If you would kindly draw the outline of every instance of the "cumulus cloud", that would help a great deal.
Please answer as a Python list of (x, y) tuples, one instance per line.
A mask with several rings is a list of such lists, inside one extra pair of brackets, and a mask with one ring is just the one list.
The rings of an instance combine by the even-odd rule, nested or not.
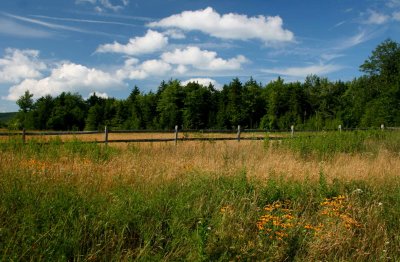
[(305, 77), (312, 74), (319, 75), (323, 75), (337, 71), (341, 69), (342, 69), (342, 67), (338, 65), (329, 64), (325, 65), (321, 64), (323, 65), (314, 65), (303, 67), (294, 67), (284, 68), (266, 69), (262, 70), (263, 72), (271, 74), (278, 75), (296, 77)]
[(171, 69), (171, 65), (163, 61), (154, 59), (152, 60), (148, 60), (142, 63), (140, 67), (143, 70), (147, 73), (153, 75), (163, 75), (170, 71)]
[(188, 68), (184, 65), (178, 65), (176, 69), (175, 70), (176, 73), (181, 74), (185, 74), (188, 70)]
[(176, 49), (172, 52), (166, 52), (161, 55), (161, 58), (167, 63), (186, 66), (189, 65), (195, 68), (205, 70), (235, 70), (240, 69), (243, 63), (247, 62), (247, 60), (244, 56), (240, 55), (233, 58), (227, 60), (217, 57), (217, 53), (212, 51), (204, 50), (194, 46), (190, 46), (183, 49)]
[(160, 50), (164, 48), (168, 43), (168, 38), (162, 34), (158, 32), (152, 30), (148, 30), (145, 36), (139, 37), (131, 38), (127, 44), (122, 44), (115, 42), (111, 44), (107, 44), (101, 45), (97, 48), (96, 52), (103, 53), (109, 52), (114, 53), (120, 53), (130, 55), (136, 55), (152, 53)]
[(23, 50), (7, 48), (5, 51), (5, 55), (0, 61), (0, 83), (17, 83), (26, 78), (38, 78), (42, 77), (42, 71), (46, 70), (47, 68), (46, 64), (39, 60), (39, 51), (35, 50)]
[(129, 80), (138, 79), (136, 80), (144, 79), (150, 76), (160, 76), (165, 75), (170, 72), (172, 68), (170, 64), (166, 63), (165, 61), (153, 59), (144, 61), (143, 63), (139, 63), (139, 60), (134, 58), (130, 58), (125, 61), (124, 66), (116, 71), (116, 77), (120, 79), (131, 79)]
[(267, 44), (279, 42), (284, 42), (293, 41), (294, 37), (292, 32), (283, 28), (283, 21), (281, 17), (277, 16), (263, 16), (249, 17), (245, 15), (230, 13), (222, 15), (218, 14), (212, 7), (206, 7), (208, 8), (195, 11), (185, 11), (179, 14), (176, 14), (158, 21), (149, 23), (148, 26), (152, 27), (171, 28), (177, 28), (188, 31), (193, 30), (197, 30), (215, 37), (225, 39), (237, 39), (241, 40), (256, 39), (261, 40)]
[(97, 90), (103, 90), (109, 88), (121, 87), (125, 84), (122, 81), (111, 74), (103, 71), (92, 68), (89, 68), (82, 65), (71, 63), (64, 63), (53, 69), (52, 70), (49, 76), (41, 79), (25, 79), (20, 83), (11, 87), (8, 95), (5, 99), (16, 101), (28, 89), (36, 98), (50, 94), (48, 95), (56, 96), (63, 92), (77, 92)]
[(217, 89), (221, 89), (221, 84), (219, 84), (216, 80), (209, 78), (192, 78), (182, 82), (182, 85), (187, 85), (189, 83), (197, 83), (204, 86), (208, 87), (210, 83), (211, 84)]

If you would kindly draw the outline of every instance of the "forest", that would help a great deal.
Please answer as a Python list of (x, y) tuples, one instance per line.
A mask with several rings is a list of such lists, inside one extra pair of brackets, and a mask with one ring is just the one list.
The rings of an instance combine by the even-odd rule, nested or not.
[(308, 75), (304, 82), (286, 82), (280, 77), (264, 86), (252, 78), (243, 83), (237, 77), (219, 90), (212, 85), (204, 86), (197, 83), (182, 85), (180, 81), (173, 79), (161, 82), (156, 91), (144, 93), (135, 85), (126, 99), (102, 98), (94, 94), (87, 99), (76, 93), (62, 93), (55, 97), (48, 95), (35, 100), (29, 90), (16, 101), (20, 110), (8, 124), (8, 129), (61, 130), (94, 130), (103, 129), (105, 125), (112, 129), (173, 129), (175, 124), (184, 129), (231, 129), (239, 125), (243, 128), (277, 130), (288, 130), (292, 124), (299, 130), (317, 130), (337, 128), (339, 124), (346, 128), (389, 126), (400, 126), (400, 44), (388, 39), (377, 46), (359, 68), (363, 75), (350, 81), (332, 81), (316, 75)]

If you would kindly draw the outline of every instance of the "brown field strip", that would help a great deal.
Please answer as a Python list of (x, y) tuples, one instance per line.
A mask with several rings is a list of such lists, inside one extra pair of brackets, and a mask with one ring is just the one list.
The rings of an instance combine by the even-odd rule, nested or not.
[[(105, 137), (104, 133), (92, 134), (73, 134), (51, 135), (43, 135), (38, 132), (38, 134), (32, 135), (33, 134), (26, 135), (26, 141), (33, 140), (41, 142), (45, 141), (45, 142), (57, 139), (59, 139), (64, 142), (65, 141), (71, 141), (76, 140), (88, 142), (92, 141), (95, 142), (100, 142), (104, 141)], [(175, 135), (173, 132), (169, 133), (156, 133), (158, 132), (150, 133), (114, 133), (110, 132), (108, 135), (108, 140), (119, 140), (142, 139), (174, 139)], [(238, 134), (232, 133), (212, 133), (190, 132), (178, 132), (178, 139), (204, 139), (221, 138), (236, 139)], [(275, 133), (266, 133), (244, 132), (239, 136), (242, 138), (253, 138), (262, 140), (268, 136), (268, 137), (272, 138), (276, 137), (289, 136), (288, 134), (283, 135)], [(23, 139), (21, 134), (10, 133), (13, 135), (7, 136), (0, 136), (0, 141), (5, 141), (11, 139)]]

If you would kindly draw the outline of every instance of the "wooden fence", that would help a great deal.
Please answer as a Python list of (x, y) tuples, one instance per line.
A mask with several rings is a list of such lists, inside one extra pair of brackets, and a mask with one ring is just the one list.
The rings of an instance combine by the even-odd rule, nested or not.
[[(294, 137), (295, 129), (293, 125), (287, 130), (246, 129), (241, 129), (240, 124), (237, 129), (231, 130), (217, 130), (207, 129), (201, 130), (183, 129), (179, 130), (177, 125), (174, 130), (109, 130), (107, 126), (105, 127), (104, 132), (98, 131), (27, 131), (24, 129), (19, 132), (0, 132), (0, 136), (5, 136), (9, 137), (16, 136), (20, 136), (24, 144), (27, 140), (27, 136), (53, 136), (74, 135), (72, 136), (104, 134), (104, 140), (84, 141), (90, 143), (102, 143), (106, 144), (111, 143), (134, 143), (149, 142), (174, 142), (176, 145), (178, 141), (225, 141), (234, 140), (238, 141), (245, 140), (263, 140), (267, 138), (270, 140), (280, 140)], [(120, 134), (148, 133), (167, 134), (171, 134), (171, 138), (150, 138), (128, 139), (109, 139), (109, 133)], [(378, 128), (366, 128), (362, 129), (358, 128), (342, 128), (340, 124), (337, 129), (311, 130), (296, 130), (296, 133), (307, 132), (336, 131), (370, 130), (375, 130), (379, 129), (384, 130), (400, 130), (400, 127), (385, 127), (382, 125)], [(179, 132), (184, 134), (191, 133), (208, 134), (212, 133), (217, 134), (236, 134), (232, 137), (189, 137), (187, 136), (179, 137)], [(240, 135), (243, 133), (264, 134), (264, 136), (254, 136), (248, 137)], [(275, 133), (278, 135), (270, 136), (265, 136), (269, 133)]]

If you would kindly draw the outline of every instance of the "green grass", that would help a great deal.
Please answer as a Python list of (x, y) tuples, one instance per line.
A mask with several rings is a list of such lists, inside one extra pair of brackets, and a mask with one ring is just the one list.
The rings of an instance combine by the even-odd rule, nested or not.
[[(361, 206), (373, 206), (376, 210), (374, 216), (386, 230), (386, 234), (377, 235), (380, 241), (388, 240), (387, 249), (394, 260), (400, 259), (399, 244), (400, 198), (399, 181), (385, 185), (378, 190), (362, 184), (366, 194), (351, 195), (359, 187), (355, 184), (340, 183), (335, 185), (284, 182), (281, 178), (271, 178), (265, 186), (259, 186), (248, 182), (242, 174), (237, 177), (225, 178), (196, 173), (190, 174), (185, 178), (154, 185), (129, 185), (116, 181), (114, 186), (105, 192), (97, 192), (95, 188), (86, 188), (82, 191), (67, 183), (54, 185), (49, 181), (36, 181), (28, 172), (17, 179), (9, 179), (15, 174), (6, 174), (1, 178), (0, 206), (0, 221), (1, 233), (0, 257), (2, 261), (11, 260), (44, 260), (48, 261), (71, 260), (120, 260), (126, 258), (148, 261), (164, 260), (227, 260), (237, 259), (250, 260), (262, 260), (270, 258), (282, 260), (305, 259), (309, 257), (308, 246), (313, 237), (306, 234), (301, 227), (291, 231), (287, 239), (270, 241), (257, 230), (256, 221), (261, 215), (262, 206), (279, 201), (289, 200), (298, 208), (294, 213), (298, 218), (312, 222), (320, 208), (319, 203), (325, 198), (345, 194), (357, 205), (353, 208), (361, 212), (354, 215), (356, 220), (364, 226), (347, 234), (357, 234), (356, 238), (337, 243), (347, 246), (345, 250), (334, 249), (327, 253), (315, 254), (315, 259), (330, 260), (342, 259), (357, 260), (382, 260), (374, 245), (370, 251), (364, 239), (369, 239), (372, 232), (367, 231), (371, 214)], [(229, 215), (221, 213), (221, 208), (229, 205), (232, 211)], [(360, 244), (368, 254), (360, 254), (357, 250)], [(381, 201), (386, 204), (381, 209), (377, 203)]]
[[(104, 176), (95, 168), (91, 171), (96, 179), (91, 182), (79, 174), (59, 169), (40, 170), (28, 168), (23, 163), (33, 160), (72, 164), (81, 159), (88, 159), (98, 165), (107, 165), (123, 154), (129, 154), (130, 159), (146, 153), (133, 146), (121, 149), (92, 144), (85, 144), (78, 141), (62, 144), (55, 140), (46, 146), (33, 143), (23, 145), (17, 141), (1, 144), (2, 156), (12, 156), (14, 168), (7, 168), (4, 161), (0, 167), (0, 261), (117, 261), (126, 260), (149, 261), (260, 261), (400, 261), (400, 177), (390, 177), (379, 183), (360, 180), (328, 180), (322, 167), (317, 182), (309, 179), (288, 180), (289, 175), (267, 170), (269, 179), (263, 180), (248, 177), (247, 167), (227, 175), (195, 169), (173, 178), (159, 175), (156, 180), (148, 177), (157, 174), (144, 174), (140, 176), (113, 176), (105, 187)], [(314, 154), (320, 157), (332, 156), (337, 153), (355, 154), (369, 152), (374, 147), (382, 147), (394, 153), (398, 148), (398, 135), (393, 133), (343, 133), (339, 134), (325, 134), (317, 137), (288, 140), (273, 146), (288, 148), (309, 157)], [(267, 214), (263, 207), (287, 202), (293, 219), (293, 227), (285, 228), (281, 225), (269, 225), (270, 235), (261, 232), (257, 226), (260, 217)], [(343, 195), (345, 198), (340, 216), (324, 217), (322, 202)], [(358, 226), (346, 228), (343, 220), (347, 217), (355, 220)], [(321, 226), (321, 235), (305, 229), (306, 225)], [(270, 213), (281, 219), (285, 213), (278, 208)], [(279, 239), (272, 233), (283, 231), (287, 236)]]
[[(400, 154), (400, 132), (364, 131), (342, 132), (333, 131), (335, 132), (322, 132), (309, 135), (307, 134), (301, 134), (293, 138), (283, 140), (281, 143), (273, 143), (272, 146), (277, 149), (280, 148), (285, 148), (295, 152), (303, 158), (316, 157), (323, 160), (331, 158), (335, 155), (340, 153), (355, 154), (376, 154), (383, 148), (393, 153)], [(266, 147), (271, 146), (267, 137), (265, 144)]]

